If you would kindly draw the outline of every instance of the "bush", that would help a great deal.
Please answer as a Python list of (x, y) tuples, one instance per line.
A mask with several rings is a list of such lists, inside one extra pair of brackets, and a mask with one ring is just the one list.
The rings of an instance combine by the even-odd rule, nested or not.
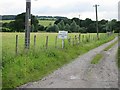
[(2, 32), (11, 32), (11, 29), (4, 27), (2, 27)]
[(46, 28), (42, 25), (38, 25), (38, 31), (44, 31), (45, 29)]
[(54, 26), (48, 26), (46, 30), (46, 32), (58, 32), (59, 31), (59, 27), (55, 24)]

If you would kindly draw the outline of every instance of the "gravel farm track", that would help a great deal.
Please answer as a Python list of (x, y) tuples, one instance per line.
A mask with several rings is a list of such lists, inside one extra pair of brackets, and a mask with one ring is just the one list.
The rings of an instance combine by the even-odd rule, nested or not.
[[(109, 45), (117, 40), (118, 40), (117, 36), (115, 39), (96, 48), (92, 50), (91, 50), (85, 54), (80, 56), (70, 63), (65, 65), (52, 73), (49, 75), (45, 77), (41, 80), (35, 82), (31, 82), (21, 86), (18, 88), (118, 88), (118, 74), (117, 59), (118, 44), (114, 45), (112, 48), (107, 51), (104, 51), (105, 48)], [(102, 53), (103, 55), (103, 57), (98, 64), (94, 65), (90, 63), (94, 56), (99, 53)]]

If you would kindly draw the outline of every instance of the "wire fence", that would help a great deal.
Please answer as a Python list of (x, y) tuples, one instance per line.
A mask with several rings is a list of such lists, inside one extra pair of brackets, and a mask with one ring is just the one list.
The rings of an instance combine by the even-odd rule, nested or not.
[[(62, 48), (62, 40), (57, 37), (59, 36), (55, 35), (50, 35), (52, 36), (45, 34), (47, 35), (43, 35), (41, 39), (39, 35), (40, 34), (36, 34), (31, 36), (30, 49), (46, 49), (53, 48), (57, 49)], [(83, 44), (86, 43), (98, 40), (96, 34), (92, 34), (88, 33), (89, 34), (81, 34), (73, 35), (69, 35), (67, 39), (64, 40), (64, 48), (70, 46), (77, 46), (81, 44), (82, 42)], [(17, 54), (21, 52), (22, 50), (23, 52), (25, 48), (23, 47), (25, 46), (20, 43), (19, 42), (20, 39), (21, 41), (21, 38), (19, 39), (19, 35), (16, 35), (16, 39), (15, 42), (16, 40), (15, 50), (15, 54)], [(104, 39), (109, 38), (107, 37), (111, 35), (106, 34), (99, 34), (99, 39)], [(23, 36), (22, 39), (24, 39)]]

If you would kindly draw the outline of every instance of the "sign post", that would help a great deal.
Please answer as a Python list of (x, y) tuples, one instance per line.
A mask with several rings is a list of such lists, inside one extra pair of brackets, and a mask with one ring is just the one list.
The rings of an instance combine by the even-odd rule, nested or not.
[(30, 37), (31, 23), (31, 0), (26, 0), (26, 10), (25, 23), (25, 49), (29, 49), (30, 45)]
[(63, 49), (65, 44), (64, 39), (67, 39), (68, 31), (59, 31), (58, 36), (59, 39), (62, 39), (62, 47)]
[(64, 39), (62, 39), (62, 48), (64, 48)]
[(97, 10), (99, 5), (95, 4), (94, 7), (95, 7), (96, 15), (96, 28), (97, 34), (97, 38), (99, 41), (99, 36), (98, 23), (98, 10)]

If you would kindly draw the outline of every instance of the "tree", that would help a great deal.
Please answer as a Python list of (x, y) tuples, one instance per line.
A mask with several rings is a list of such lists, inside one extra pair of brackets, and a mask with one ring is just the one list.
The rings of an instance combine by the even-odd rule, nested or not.
[(15, 31), (14, 26), (14, 22), (12, 21), (9, 23), (3, 23), (2, 25), (3, 29), (2, 27), (3, 30), (1, 31), (6, 32), (14, 32)]
[(104, 25), (108, 22), (108, 20), (102, 19), (103, 20), (99, 21), (99, 24)]
[(120, 33), (120, 21), (117, 21), (115, 26), (116, 26), (115, 30), (113, 31), (116, 33)]
[(78, 24), (76, 27), (76, 30), (79, 34), (80, 32), (80, 26)]
[(58, 26), (61, 31), (62, 29), (61, 30), (62, 27), (60, 23), (59, 23), (56, 25)]
[(106, 33), (106, 24), (100, 24), (98, 25), (99, 29), (99, 33)]
[(32, 24), (31, 29), (31, 31), (32, 33), (35, 29), (34, 25)]
[(42, 25), (38, 25), (38, 31), (45, 31), (46, 30), (44, 26)]
[(88, 27), (87, 25), (87, 32), (90, 33), (96, 33), (96, 29), (95, 25), (97, 25), (95, 23), (91, 23)]
[(33, 15), (31, 15), (31, 24), (35, 25), (34, 26), (34, 31), (37, 32), (38, 30), (39, 22), (37, 18)]
[[(18, 32), (24, 32), (25, 30), (25, 13), (23, 13), (18, 15), (17, 15), (15, 19), (16, 20), (12, 22), (14, 22), (13, 28), (14, 26), (14, 29)], [(34, 25), (34, 31), (37, 32), (38, 28), (38, 23), (39, 23), (37, 19), (34, 15), (31, 15), (31, 23), (33, 27)]]
[(73, 18), (72, 21), (75, 21), (77, 25), (81, 26), (80, 25), (80, 19), (78, 18)]
[(1, 18), (2, 16), (2, 20), (14, 20), (16, 16), (17, 15), (1, 15), (3, 16), (0, 15)]
[(75, 21), (73, 21), (70, 26), (70, 31), (75, 32), (77, 32), (77, 25)]
[(88, 18), (86, 18), (86, 19), (81, 21), (81, 26), (86, 28), (92, 23), (94, 22), (90, 19)]
[(59, 22), (63, 19), (59, 19), (55, 21), (54, 24), (56, 24), (61, 23)]
[(65, 29), (65, 25), (63, 20), (61, 20), (58, 24), (58, 26), (60, 30), (64, 30)]
[(65, 25), (68, 24), (72, 23), (71, 22), (71, 19), (65, 18), (61, 19), (57, 19), (54, 23), (54, 24), (58, 24), (59, 23), (63, 20)]
[(55, 32), (58, 32), (59, 31), (59, 27), (55, 24), (54, 26), (55, 30)]
[(56, 24), (52, 26), (51, 25), (47, 27), (46, 32), (58, 32), (59, 30), (59, 28)]
[(71, 32), (70, 27), (70, 25), (68, 24), (66, 24), (65, 29), (65, 31)]
[(117, 25), (117, 20), (115, 19), (114, 18), (111, 22), (111, 31), (115, 30), (117, 28), (116, 25), (117, 27), (116, 23)]
[(86, 33), (87, 31), (85, 27), (81, 27), (80, 30), (81, 33)]

